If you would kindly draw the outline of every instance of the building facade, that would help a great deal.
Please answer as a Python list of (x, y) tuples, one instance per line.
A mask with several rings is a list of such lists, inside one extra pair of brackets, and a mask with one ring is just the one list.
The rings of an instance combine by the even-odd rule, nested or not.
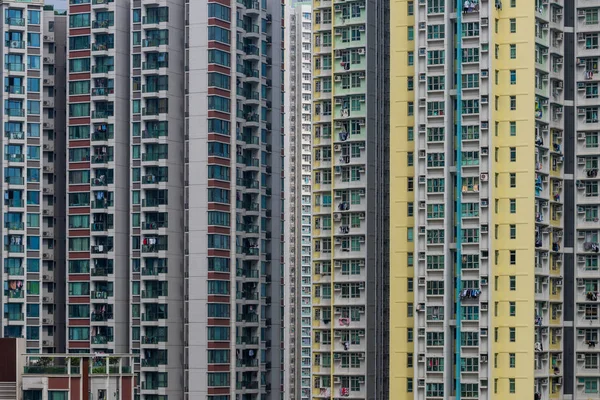
[(0, 399), (12, 400), (73, 399), (93, 399), (106, 400), (110, 399), (129, 400), (134, 398), (134, 375), (132, 371), (134, 354), (80, 354), (76, 355), (61, 353), (48, 353), (42, 356), (30, 354), (25, 338), (1, 338), (0, 343), (0, 349), (6, 361), (4, 367), (0, 369)]
[(312, 146), (313, 150), (312, 213), (312, 287), (312, 359), (313, 383), (312, 398), (333, 399), (343, 397), (362, 399), (386, 398), (387, 386), (382, 383), (386, 378), (388, 352), (386, 314), (387, 290), (387, 199), (388, 187), (386, 161), (387, 157), (387, 101), (386, 68), (388, 26), (387, 3), (367, 0), (353, 1), (313, 1), (313, 28), (313, 85)]
[(68, 61), (69, 65), (67, 213), (68, 217), (67, 258), (68, 351), (73, 352), (130, 352), (135, 354), (136, 393), (141, 399), (226, 398), (278, 398), (283, 391), (283, 280), (284, 273), (283, 220), (283, 69), (284, 21), (278, 4), (251, 2), (231, 6), (222, 2), (145, 1), (80, 1), (69, 4)]
[[(593, 125), (574, 125), (573, 105), (579, 101), (573, 91), (575, 51), (586, 51), (586, 36), (573, 46), (574, 3), (555, 1), (524, 5), (514, 1), (479, 1), (459, 3), (459, 9), (444, 1), (414, 2), (399, 0), (392, 2), (392, 65), (402, 66), (392, 73), (391, 130), (391, 254), (391, 335), (390, 391), (407, 398), (507, 398), (525, 395), (538, 399), (587, 398), (587, 381), (575, 373), (587, 356), (578, 354), (579, 363), (573, 360), (573, 345), (580, 346), (587, 331), (581, 330), (581, 338), (574, 338), (573, 324), (588, 323), (585, 303), (574, 315), (575, 293), (584, 301), (586, 281), (577, 286), (572, 273), (585, 272), (587, 261), (593, 266), (595, 257), (581, 254), (580, 269), (573, 269), (573, 252), (593, 252), (593, 233), (581, 233), (580, 248), (573, 243), (576, 214), (582, 222), (588, 210), (574, 211), (586, 185), (586, 160), (582, 159), (579, 173), (573, 166), (575, 143), (582, 147), (586, 134), (576, 143), (573, 130), (593, 130)], [(598, 7), (585, 1), (579, 22), (589, 13), (597, 15)], [(574, 178), (582, 188), (575, 192)]]
[(3, 149), (2, 162), (2, 222), (3, 250), (0, 255), (3, 267), (3, 308), (2, 337), (25, 337), (27, 350), (32, 353), (53, 352), (64, 349), (64, 332), (55, 316), (61, 314), (54, 294), (63, 272), (57, 266), (57, 238), (61, 224), (56, 222), (62, 200), (56, 192), (61, 186), (56, 167), (61, 165), (59, 160), (64, 152), (61, 137), (64, 132), (64, 118), (59, 113), (65, 109), (60, 103), (65, 87), (64, 64), (60, 59), (64, 45), (64, 16), (55, 15), (51, 7), (45, 9), (42, 1), (19, 2), (15, 1), (1, 1), (0, 6), (3, 17), (2, 27), (4, 39), (2, 44), (4, 87), (2, 94), (3, 111), (2, 136)]
[(312, 292), (311, 275), (312, 185), (312, 124), (312, 9), (310, 3), (295, 3), (291, 9), (289, 25), (289, 78), (287, 82), (289, 86), (289, 127), (287, 131), (289, 138), (289, 189), (285, 189), (289, 197), (289, 253), (287, 271), (290, 276), (289, 283), (289, 302), (290, 327), (289, 338), (290, 366), (289, 377), (290, 399), (310, 399), (311, 395), (312, 312), (311, 305)]
[(185, 257), (184, 261), (186, 304), (186, 386), (190, 398), (203, 398), (272, 399), (286, 396), (287, 388), (283, 387), (284, 308), (283, 288), (284, 274), (284, 147), (284, 22), (283, 3), (262, 0), (236, 2), (190, 2), (187, 6), (185, 101), (186, 106), (185, 135)]

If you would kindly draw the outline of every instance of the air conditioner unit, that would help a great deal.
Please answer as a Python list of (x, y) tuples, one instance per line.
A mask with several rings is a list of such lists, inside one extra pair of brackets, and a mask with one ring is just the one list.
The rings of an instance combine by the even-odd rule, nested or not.
[(487, 182), (489, 177), (489, 174), (487, 173), (481, 173), (480, 176), (480, 180), (483, 182)]

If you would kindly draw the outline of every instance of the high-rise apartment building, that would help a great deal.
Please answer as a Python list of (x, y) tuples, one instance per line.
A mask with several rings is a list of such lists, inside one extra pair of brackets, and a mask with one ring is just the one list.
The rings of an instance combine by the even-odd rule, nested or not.
[[(594, 92), (594, 32), (598, 30), (598, 3), (585, 1), (473, 1), (453, 3), (445, 1), (395, 1), (391, 2), (391, 88), (391, 219), (390, 345), (394, 350), (390, 364), (390, 391), (402, 398), (432, 398), (481, 399), (523, 396), (537, 399), (588, 398), (599, 377), (586, 375), (598, 354), (582, 352), (595, 344), (597, 304), (591, 304), (597, 279), (574, 279), (574, 275), (591, 274), (597, 263), (594, 220), (593, 189), (598, 156), (593, 154), (598, 99)], [(580, 67), (573, 67), (577, 52)], [(575, 153), (583, 153), (575, 166)], [(572, 88), (577, 78), (578, 92)], [(581, 7), (574, 19), (575, 6)]]
[(185, 193), (185, 294), (186, 385), (190, 398), (278, 399), (288, 391), (283, 385), (284, 293), (283, 193), (284, 171), (283, 125), (284, 115), (284, 15), (281, 1), (251, 1), (236, 2), (191, 2), (186, 5), (186, 48)]
[(597, 393), (600, 382), (600, 374), (595, 366), (600, 357), (596, 349), (600, 332), (600, 321), (597, 289), (600, 282), (598, 271), (600, 247), (598, 237), (600, 227), (598, 223), (600, 203), (598, 174), (600, 153), (598, 138), (600, 130), (600, 101), (598, 95), (600, 58), (597, 39), (600, 34), (599, 16), (600, 12), (600, 1), (564, 1), (565, 26), (574, 27), (565, 34), (565, 99), (570, 100), (565, 109), (565, 123), (573, 124), (565, 129), (565, 175), (570, 181), (565, 181), (565, 192), (575, 203), (565, 206), (565, 246), (574, 249), (570, 254), (565, 253), (564, 284), (564, 297), (572, 299), (573, 303), (563, 305), (565, 320), (572, 320), (573, 324), (564, 328), (565, 351), (563, 363), (566, 375), (572, 367), (574, 376), (564, 377), (564, 394), (572, 393), (574, 398), (589, 398)]
[(67, 76), (68, 80), (67, 119), (67, 232), (66, 236), (67, 300), (67, 352), (129, 352), (131, 327), (139, 324), (142, 314), (147, 317), (151, 314), (139, 312), (139, 305), (130, 304), (130, 290), (135, 288), (133, 273), (129, 272), (130, 255), (141, 246), (129, 245), (136, 240), (129, 223), (131, 211), (128, 200), (135, 197), (129, 182), (130, 145), (134, 136), (130, 106), (130, 75), (130, 1), (70, 1), (68, 12)]
[(64, 133), (64, 118), (59, 114), (65, 110), (60, 103), (65, 88), (64, 63), (56, 57), (63, 57), (65, 17), (55, 15), (51, 7), (44, 8), (43, 2), (33, 0), (25, 3), (17, 1), (1, 1), (3, 39), (2, 44), (4, 88), (2, 92), (3, 113), (2, 134), (3, 151), (2, 158), (2, 225), (3, 249), (0, 255), (2, 260), (3, 302), (2, 337), (26, 337), (26, 351), (30, 353), (55, 352), (64, 349), (64, 332), (55, 316), (62, 315), (59, 296), (55, 296), (57, 285), (61, 280), (61, 272), (56, 261), (60, 256), (55, 253), (61, 222), (55, 218), (60, 212), (61, 196), (55, 193), (61, 186), (56, 167), (62, 165), (60, 159), (64, 153), (61, 137)]
[(288, 163), (289, 172), (288, 181), (290, 186), (286, 190), (289, 201), (289, 218), (286, 222), (290, 228), (287, 246), (289, 251), (287, 271), (290, 277), (287, 289), (289, 290), (289, 309), (287, 313), (290, 317), (288, 349), (290, 356), (288, 375), (289, 399), (311, 399), (312, 310), (311, 305), (312, 292), (311, 275), (312, 187), (312, 124), (312, 13), (311, 3), (295, 3), (290, 11), (288, 53), (289, 77), (287, 81), (289, 101), (289, 127), (287, 131), (289, 143)]
[(137, 396), (150, 400), (239, 398), (244, 400), (278, 398), (286, 391), (283, 385), (284, 312), (283, 171), (283, 71), (284, 21), (280, 4), (254, 1), (239, 3), (135, 0), (131, 1), (83, 0), (69, 3), (68, 61), (69, 75), (68, 119), (67, 248), (67, 349), (71, 352), (129, 352), (136, 354)]
[(386, 69), (388, 16), (386, 2), (366, 0), (350, 1), (322, 1), (313, 1), (313, 65), (313, 104), (312, 127), (313, 132), (312, 231), (312, 320), (312, 363), (313, 383), (312, 398), (335, 399), (339, 398), (374, 399), (383, 398), (387, 392), (386, 377), (388, 351), (386, 335), (387, 270), (387, 191), (387, 100)]

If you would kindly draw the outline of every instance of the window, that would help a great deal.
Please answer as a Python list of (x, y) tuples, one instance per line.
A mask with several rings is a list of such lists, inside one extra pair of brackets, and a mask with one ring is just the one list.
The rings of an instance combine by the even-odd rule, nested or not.
[(208, 16), (211, 18), (217, 18), (226, 21), (230, 21), (230, 19), (231, 9), (218, 3), (208, 3)]
[(70, 327), (69, 330), (69, 340), (88, 341), (89, 339), (89, 328), (87, 327)]
[(516, 276), (510, 276), (509, 279), (510, 284), (509, 285), (511, 291), (516, 291)]
[(510, 162), (515, 162), (516, 160), (516, 152), (517, 152), (515, 147), (510, 147)]
[(208, 52), (208, 63), (212, 63), (217, 64), (228, 67), (230, 66), (230, 53), (225, 52), (217, 49), (209, 49)]
[(516, 121), (510, 121), (510, 136), (516, 136)]
[(510, 186), (511, 188), (515, 188), (516, 186), (516, 174), (514, 173), (510, 173), (509, 177), (510, 179)]
[(218, 41), (226, 44), (230, 44), (230, 31), (226, 29), (222, 28), (218, 26), (209, 26), (208, 29), (208, 40), (214, 41)]
[(509, 378), (509, 389), (510, 393), (516, 393), (516, 385), (515, 378)]
[(517, 23), (515, 18), (511, 18), (510, 21), (510, 32), (512, 33), (516, 33), (517, 29)]
[(516, 239), (516, 225), (512, 224), (510, 226), (510, 239)]
[(598, 15), (599, 13), (598, 8), (588, 8), (586, 9), (585, 10), (585, 24), (588, 25), (597, 25), (599, 21)]
[(510, 84), (512, 85), (516, 85), (517, 79), (517, 74), (516, 70), (510, 70)]
[(516, 328), (512, 327), (510, 327), (509, 330), (509, 338), (510, 342), (516, 342)]
[(516, 110), (517, 106), (517, 103), (516, 96), (510, 96), (510, 110)]
[(90, 14), (88, 13), (83, 13), (81, 14), (73, 14), (69, 16), (69, 27), (71, 28), (75, 28), (90, 27)]
[(66, 391), (48, 391), (48, 400), (68, 400), (68, 392)]
[(510, 58), (512, 59), (516, 59), (517, 55), (517, 48), (516, 44), (511, 44), (510, 47)]
[(511, 368), (515, 368), (516, 364), (516, 354), (514, 353), (509, 353), (509, 367)]
[(509, 302), (509, 315), (512, 317), (516, 316), (516, 302)]
[(589, 34), (585, 34), (585, 48), (589, 50), (594, 50), (598, 49), (599, 45), (599, 35), (596, 33), (587, 33)]

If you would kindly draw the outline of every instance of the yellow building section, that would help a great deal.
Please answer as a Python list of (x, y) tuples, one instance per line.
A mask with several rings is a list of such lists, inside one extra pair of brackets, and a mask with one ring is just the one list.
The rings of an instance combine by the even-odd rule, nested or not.
[[(503, 10), (493, 10), (494, 22), (490, 49), (492, 86), (491, 99), (495, 108), (490, 125), (494, 130), (490, 136), (492, 160), (491, 170), (494, 181), (491, 194), (495, 207), (492, 221), (496, 230), (492, 245), (494, 253), (490, 268), (490, 279), (495, 312), (491, 322), (491, 349), (493, 393), (490, 397), (502, 399), (533, 397), (534, 381), (534, 366), (535, 248), (535, 193), (534, 189), (535, 173), (533, 161), (535, 157), (535, 27), (536, 23), (534, 7), (509, 7), (507, 3)], [(516, 225), (516, 239), (511, 239), (509, 233), (510, 225)], [(510, 251), (516, 251), (516, 264), (511, 264)], [(511, 122), (516, 123), (516, 136), (510, 133)], [(516, 58), (511, 58), (511, 45), (516, 45)], [(516, 72), (516, 83), (511, 85), (511, 71)], [(516, 179), (511, 179), (511, 174), (515, 174)]]
[(390, 6), (390, 74), (390, 159), (390, 309), (390, 351), (390, 392), (395, 400), (412, 399), (416, 388), (413, 369), (407, 367), (408, 356), (414, 352), (414, 338), (417, 334), (414, 327), (414, 317), (408, 315), (409, 308), (413, 311), (414, 243), (408, 241), (408, 229), (414, 227), (414, 192), (408, 192), (408, 181), (414, 177), (414, 167), (410, 166), (414, 155), (414, 116), (408, 116), (408, 102), (414, 102), (414, 92), (408, 90), (409, 77), (414, 77), (414, 41), (408, 39), (408, 26), (414, 26), (413, 6), (416, 2), (404, 0), (392, 0)]

